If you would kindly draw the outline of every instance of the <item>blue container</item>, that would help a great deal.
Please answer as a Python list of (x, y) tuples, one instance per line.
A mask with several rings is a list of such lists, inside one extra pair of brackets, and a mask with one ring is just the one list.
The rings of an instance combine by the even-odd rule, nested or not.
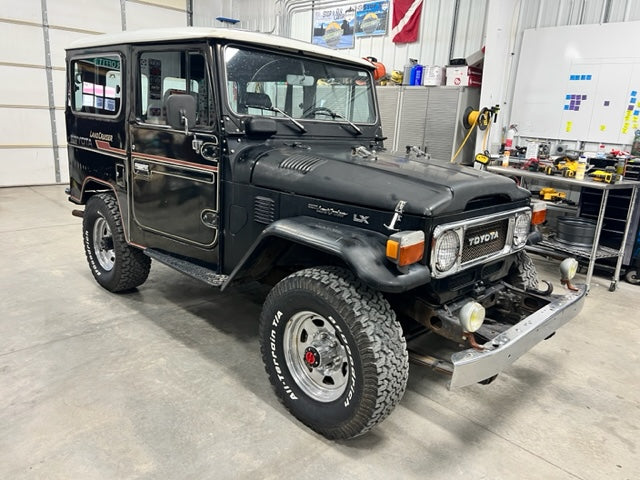
[(422, 85), (423, 66), (419, 64), (412, 66), (410, 77), (410, 85)]

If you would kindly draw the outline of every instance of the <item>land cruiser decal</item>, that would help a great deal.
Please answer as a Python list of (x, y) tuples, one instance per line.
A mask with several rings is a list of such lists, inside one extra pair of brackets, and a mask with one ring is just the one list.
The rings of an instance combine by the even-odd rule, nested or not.
[(113, 140), (113, 135), (109, 134), (105, 134), (101, 132), (95, 132), (91, 131), (90, 134), (90, 138), (94, 139), (108, 142), (112, 142)]

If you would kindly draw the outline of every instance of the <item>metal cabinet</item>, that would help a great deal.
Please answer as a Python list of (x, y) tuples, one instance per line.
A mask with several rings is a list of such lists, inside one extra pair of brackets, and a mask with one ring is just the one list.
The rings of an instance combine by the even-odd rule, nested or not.
[[(377, 88), (383, 131), (388, 138), (384, 145), (392, 152), (404, 153), (407, 145), (415, 145), (426, 151), (433, 159), (450, 160), (468, 132), (462, 121), (465, 110), (469, 107), (478, 110), (480, 94), (480, 89), (471, 87), (461, 87), (388, 86)], [(464, 164), (472, 164), (475, 144), (475, 132), (474, 130), (460, 155)]]

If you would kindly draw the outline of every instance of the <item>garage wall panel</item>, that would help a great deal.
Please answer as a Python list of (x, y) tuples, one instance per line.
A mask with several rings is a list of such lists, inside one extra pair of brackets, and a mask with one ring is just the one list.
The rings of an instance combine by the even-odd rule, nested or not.
[(54, 104), (57, 109), (64, 109), (66, 102), (66, 71), (54, 70), (52, 72), (53, 83), (54, 99)]
[(56, 121), (57, 129), (57, 141), (60, 151), (66, 150), (67, 144), (67, 135), (65, 123), (65, 111), (56, 109), (55, 112)]
[(69, 182), (69, 173), (68, 156), (68, 152), (66, 147), (59, 149), (60, 173), (60, 182), (68, 184)]
[(55, 182), (54, 162), (52, 149), (34, 148), (32, 149), (0, 149), (0, 187), (8, 186), (50, 184)]
[[(36, 106), (46, 108), (49, 106), (47, 91), (43, 86), (46, 86), (46, 74), (45, 69), (8, 66), (0, 65), (0, 76), (3, 80), (0, 90), (0, 106), (11, 105), (28, 106), (32, 107)], [(7, 115), (3, 111), (1, 115)]]
[(38, 23), (42, 23), (41, 0), (20, 0), (16, 1), (2, 0), (0, 3), (0, 18), (17, 20), (27, 22)]
[(45, 66), (45, 61), (43, 31), (41, 27), (0, 22), (0, 38), (2, 38), (2, 44), (8, 46), (0, 49), (0, 62)]
[(65, 49), (69, 47), (72, 42), (78, 39), (92, 35), (88, 33), (56, 29), (51, 28), (49, 32), (52, 66), (55, 68), (65, 68), (65, 56), (66, 54)]
[(179, 10), (186, 10), (186, 6), (187, 0), (138, 0), (140, 1), (132, 0), (127, 0), (131, 3), (137, 3), (154, 5)]
[(224, 17), (237, 19), (241, 21), (233, 28), (240, 28), (252, 31), (267, 32), (271, 32), (277, 27), (278, 13), (282, 8), (283, 1), (243, 0), (194, 0), (193, 7), (193, 26), (218, 27), (226, 26), (215, 18), (220, 17)]
[(0, 146), (7, 145), (39, 146), (46, 145), (51, 145), (52, 140), (50, 127), (50, 118), (48, 109), (2, 108), (3, 124), (2, 129), (0, 129)]
[(172, 27), (187, 26), (187, 19), (186, 10), (180, 11), (138, 3), (127, 2), (126, 7), (126, 22), (127, 30), (135, 30), (149, 28)]
[(103, 0), (90, 2), (77, 0), (48, 0), (47, 5), (47, 10), (49, 25), (95, 32), (114, 32), (121, 31), (121, 11), (120, 0)]

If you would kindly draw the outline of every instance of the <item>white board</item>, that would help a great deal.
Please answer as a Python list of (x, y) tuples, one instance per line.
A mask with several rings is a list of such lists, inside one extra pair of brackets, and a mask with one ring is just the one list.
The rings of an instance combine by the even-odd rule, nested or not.
[(640, 29), (640, 22), (625, 22), (590, 25), (568, 26), (525, 30), (515, 86), (511, 123), (517, 124), (520, 136), (630, 145), (633, 141), (634, 133), (640, 126), (640, 48), (635, 40)]

